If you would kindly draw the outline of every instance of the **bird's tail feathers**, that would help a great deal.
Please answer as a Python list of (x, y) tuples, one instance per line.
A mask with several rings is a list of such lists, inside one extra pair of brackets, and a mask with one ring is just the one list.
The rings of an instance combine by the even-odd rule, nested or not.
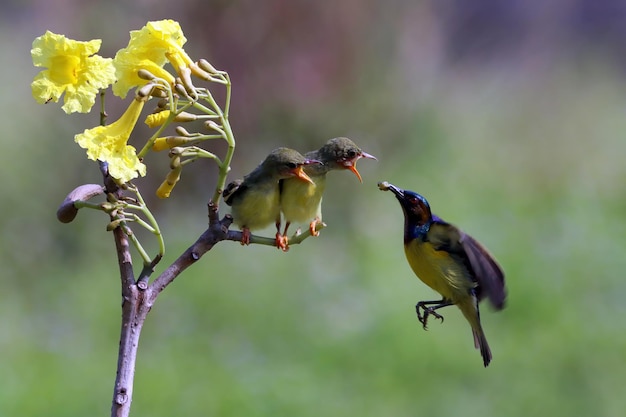
[(457, 304), (458, 306), (469, 323), (472, 329), (475, 347), (479, 350), (483, 359), (484, 366), (487, 367), (491, 361), (492, 357), (491, 351), (482, 327), (480, 320), (480, 313), (478, 305), (478, 299), (475, 297), (471, 297)]
[(474, 340), (475, 348), (480, 350), (481, 355), (483, 359), (484, 365), (486, 368), (492, 360), (492, 354), (490, 348), (485, 335), (481, 326), (477, 329), (472, 329)]
[(241, 179), (237, 179), (228, 184), (225, 188), (222, 193), (223, 197), (224, 200), (227, 205), (232, 206), (233, 200), (232, 202), (232, 198), (235, 193), (241, 186), (243, 182), (243, 180)]

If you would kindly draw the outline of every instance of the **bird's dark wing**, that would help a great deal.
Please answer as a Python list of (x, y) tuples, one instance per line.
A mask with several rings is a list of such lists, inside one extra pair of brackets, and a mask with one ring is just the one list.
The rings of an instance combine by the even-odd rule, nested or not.
[(244, 189), (247, 188), (244, 184), (242, 187), (243, 179), (237, 179), (228, 184), (225, 188), (223, 192), (223, 198), (226, 204), (230, 206), (232, 205), (233, 199), (236, 195), (245, 191)]
[(506, 297), (504, 278), (504, 274), (501, 268), (493, 257), (486, 248), (473, 238), (465, 233), (461, 232), (460, 242), (475, 273), (479, 284), (482, 290), (482, 296), (486, 296), (494, 307), (499, 310), (503, 308)]
[(487, 297), (497, 310), (503, 309), (506, 296), (504, 285), (504, 274), (501, 268), (486, 248), (473, 238), (452, 225), (436, 218), (431, 225), (426, 237), (437, 250), (444, 250), (466, 266), (478, 284), (477, 293), (479, 299)]

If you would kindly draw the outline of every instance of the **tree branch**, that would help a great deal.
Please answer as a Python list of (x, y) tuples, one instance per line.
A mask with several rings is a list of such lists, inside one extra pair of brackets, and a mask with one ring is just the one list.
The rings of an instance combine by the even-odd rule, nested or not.
[(152, 282), (148, 288), (149, 295), (149, 299), (154, 301), (160, 292), (164, 289), (182, 272), (197, 261), (217, 243), (226, 239), (229, 233), (228, 229), (232, 222), (232, 217), (227, 215), (220, 221), (217, 204), (210, 202), (208, 206), (209, 212), (209, 227), (189, 248)]
[[(242, 231), (228, 231), (233, 220), (230, 215), (226, 215), (223, 219), (219, 219), (218, 206), (210, 201), (208, 208), (209, 214), (209, 226), (190, 247), (186, 250), (164, 271), (150, 284), (146, 286), (149, 275), (144, 267), (140, 279), (135, 281), (133, 273), (128, 240), (122, 229), (118, 227), (113, 231), (116, 245), (122, 283), (122, 324), (116, 377), (111, 412), (111, 417), (128, 417), (132, 400), (135, 367), (138, 347), (141, 331), (146, 318), (159, 294), (180, 275), (183, 271), (196, 262), (217, 243), (224, 240), (241, 241)], [(251, 236), (251, 243), (275, 246), (275, 239), (256, 236)], [(290, 244), (298, 244), (311, 235), (308, 229), (303, 233), (296, 233), (290, 240)], [(326, 226), (320, 223), (317, 230), (321, 229)]]

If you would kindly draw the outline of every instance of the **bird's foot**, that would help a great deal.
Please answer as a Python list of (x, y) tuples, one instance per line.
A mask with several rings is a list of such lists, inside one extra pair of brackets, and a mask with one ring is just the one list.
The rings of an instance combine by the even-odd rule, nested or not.
[(315, 237), (319, 236), (319, 231), (316, 230), (319, 223), (321, 223), (321, 219), (320, 219), (317, 217), (310, 223), (309, 228), (311, 236)]
[(286, 252), (289, 250), (288, 241), (288, 237), (285, 235), (281, 235), (278, 231), (276, 234), (276, 246), (284, 252)]
[(250, 243), (250, 239), (251, 233), (249, 229), (247, 228), (243, 228), (242, 230), (242, 234), (241, 245), (249, 245)]
[[(417, 313), (418, 319), (423, 326), (423, 330), (427, 330), (427, 321), (429, 316), (431, 315), (438, 319), (443, 323), (444, 317), (435, 311), (435, 307), (428, 307), (424, 304), (418, 303), (416, 307), (416, 311)], [(419, 313), (421, 308), (423, 310), (423, 314)]]

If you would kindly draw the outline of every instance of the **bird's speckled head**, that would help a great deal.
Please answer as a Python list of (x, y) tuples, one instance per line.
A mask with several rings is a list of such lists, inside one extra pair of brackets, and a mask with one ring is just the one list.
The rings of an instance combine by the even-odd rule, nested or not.
[(353, 172), (362, 183), (362, 179), (356, 168), (356, 163), (360, 158), (377, 159), (374, 156), (362, 151), (353, 141), (345, 137), (338, 137), (330, 140), (316, 152), (316, 156), (324, 165), (327, 170), (336, 170), (347, 169)]

